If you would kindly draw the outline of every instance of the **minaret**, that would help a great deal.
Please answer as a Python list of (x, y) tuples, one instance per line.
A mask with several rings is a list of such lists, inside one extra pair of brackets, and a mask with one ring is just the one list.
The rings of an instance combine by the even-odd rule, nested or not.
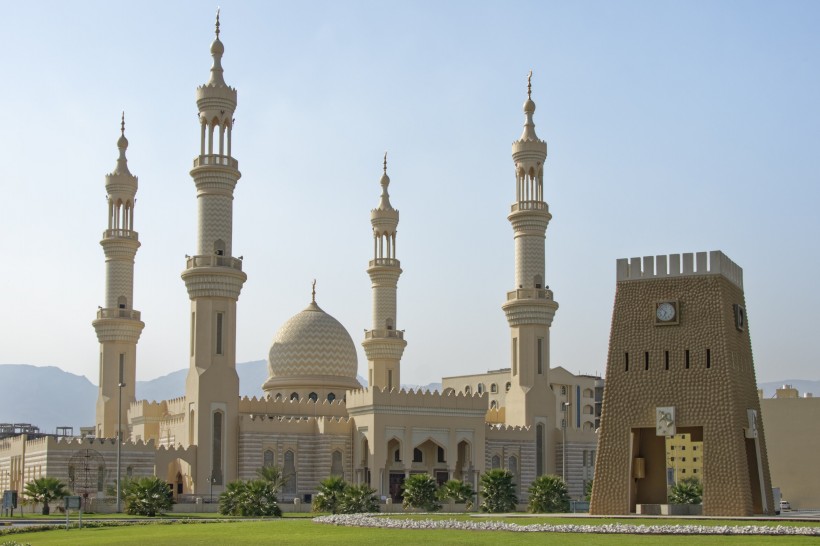
[[(531, 98), (531, 71), (528, 80), (528, 98), (524, 104), (525, 122), (521, 138), (512, 144), (512, 157), (515, 165), (516, 197), (508, 217), (514, 231), (515, 251), (515, 289), (507, 293), (507, 300), (502, 306), (511, 330), (511, 388), (506, 397), (506, 420), (508, 424), (521, 425), (546, 424), (548, 412), (554, 412), (555, 403), (547, 379), (550, 349), (549, 341), (550, 327), (558, 305), (553, 299), (553, 294), (545, 283), (545, 233), (551, 217), (543, 192), (543, 169), (547, 154), (547, 144), (536, 136), (533, 118), (535, 104)], [(546, 471), (542, 463), (539, 473)]]
[(387, 154), (385, 153), (381, 180), (382, 192), (378, 207), (371, 211), (371, 222), (373, 231), (374, 257), (369, 263), (367, 271), (372, 283), (372, 326), (370, 330), (366, 330), (363, 345), (368, 361), (368, 387), (377, 387), (384, 389), (400, 388), (400, 361), (406, 344), (403, 331), (397, 330), (396, 305), (397, 283), (402, 272), (399, 261), (396, 257), (396, 236), (399, 219), (399, 211), (393, 208), (389, 200), (388, 187), (391, 180), (387, 174)]
[(224, 47), (219, 38), (220, 29), (219, 16), (217, 11), (215, 38), (210, 49), (213, 59), (210, 78), (206, 84), (197, 88), (196, 95), (200, 126), (200, 150), (190, 173), (196, 186), (198, 215), (196, 253), (188, 258), (182, 275), (191, 301), (190, 366), (186, 382), (188, 432), (187, 445), (198, 444), (194, 486), (196, 493), (209, 490), (209, 481), (219, 493), (225, 484), (236, 479), (237, 441), (237, 413), (239, 386), (235, 357), (236, 325), (236, 303), (247, 276), (242, 271), (242, 259), (232, 257), (232, 206), (234, 189), (240, 177), (237, 160), (231, 154), (232, 130), (237, 99), (236, 90), (225, 84), (221, 62)]
[[(119, 418), (126, 419), (128, 407), (135, 399), (136, 346), (144, 326), (140, 318), (140, 312), (133, 309), (133, 276), (135, 255), (140, 245), (134, 226), (135, 195), (138, 188), (138, 178), (129, 172), (126, 156), (128, 141), (124, 135), (125, 122), (123, 113), (120, 137), (117, 142), (119, 157), (114, 171), (107, 175), (105, 185), (107, 194), (108, 226), (100, 243), (104, 250), (106, 261), (106, 285), (105, 306), (99, 308), (93, 324), (100, 344), (99, 392), (96, 408), (96, 435), (111, 438), (117, 436)], [(128, 434), (122, 422), (122, 435)], [(120, 393), (120, 380), (124, 383)]]

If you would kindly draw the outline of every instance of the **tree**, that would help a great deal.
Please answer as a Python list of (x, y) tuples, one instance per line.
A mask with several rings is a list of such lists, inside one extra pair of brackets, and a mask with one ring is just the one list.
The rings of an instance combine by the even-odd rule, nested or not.
[(25, 496), (34, 502), (43, 504), (42, 511), (42, 515), (50, 515), (50, 510), (49, 502), (61, 499), (69, 495), (65, 484), (58, 479), (44, 476), (35, 479), (25, 485), (24, 492)]
[(219, 498), (219, 513), (225, 515), (258, 517), (269, 516), (281, 516), (282, 512), (279, 506), (275, 488), (273, 482), (262, 479), (245, 481), (241, 480), (230, 482)]
[(515, 485), (513, 482), (513, 476), (509, 471), (501, 469), (495, 469), (487, 472), (481, 476), (481, 495), (483, 500), (480, 506), (482, 511), (492, 513), (510, 512), (515, 510), (518, 501), (515, 491)]
[(450, 499), (457, 504), (465, 504), (466, 509), (470, 509), (473, 505), (475, 494), (473, 487), (469, 483), (458, 480), (450, 480), (441, 485), (439, 492), (439, 499), (444, 500)]
[(404, 481), (403, 504), (403, 508), (415, 508), (422, 509), (429, 512), (434, 512), (441, 509), (441, 504), (438, 500), (437, 495), (437, 484), (434, 478), (428, 474), (413, 474)]
[(559, 476), (553, 475), (542, 475), (535, 479), (529, 487), (529, 500), (528, 511), (532, 513), (545, 513), (568, 512), (570, 508), (570, 499), (565, 482)]
[(155, 476), (150, 476), (126, 481), (122, 487), (126, 513), (132, 515), (155, 516), (170, 510), (174, 502), (171, 491), (165, 481)]
[(584, 490), (584, 500), (588, 502), (591, 501), (592, 494), (593, 488), (593, 484), (594, 480), (590, 480), (585, 483)]
[(338, 513), (350, 514), (355, 513), (372, 513), (379, 512), (379, 500), (374, 489), (370, 488), (367, 484), (362, 484), (358, 485), (347, 485), (337, 504)]
[(258, 478), (270, 482), (273, 486), (276, 493), (283, 489), (291, 477), (285, 475), (281, 467), (277, 466), (263, 466), (256, 471)]
[(696, 477), (692, 476), (681, 480), (672, 487), (668, 497), (669, 502), (673, 504), (700, 504), (702, 500), (703, 490), (702, 484)]
[(312, 509), (315, 512), (329, 512), (333, 514), (339, 513), (338, 506), (341, 499), (348, 485), (342, 477), (338, 476), (330, 476), (321, 482), (317, 493), (313, 500)]

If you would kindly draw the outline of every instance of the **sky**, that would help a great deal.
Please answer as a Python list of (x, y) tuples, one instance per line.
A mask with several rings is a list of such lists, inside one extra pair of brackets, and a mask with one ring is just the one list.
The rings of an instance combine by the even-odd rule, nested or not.
[[(817, 212), (820, 172), (820, 4), (816, 2), (636, 1), (617, 2), (365, 1), (263, 2), (220, 0), (225, 80), (239, 91), (232, 150), (243, 175), (235, 191), (233, 245), (248, 277), (238, 303), (237, 362), (265, 359), (277, 329), (309, 303), (312, 279), (317, 279), (317, 303), (347, 327), (359, 352), (359, 374), (366, 376), (367, 364), (360, 343), (371, 322), (371, 291), (366, 269), (373, 250), (369, 213), (378, 203), (383, 152), (388, 151), (391, 202), (401, 213), (397, 244), (403, 272), (399, 282), (397, 328), (407, 331), (401, 382), (417, 384), (509, 366), (509, 330), (500, 305), (514, 287), (512, 230), (506, 218), (516, 190), (510, 144), (521, 135), (527, 72), (532, 69), (536, 131), (548, 144), (544, 194), (553, 216), (546, 237), (546, 280), (560, 305), (551, 330), (551, 364), (577, 373), (604, 374), (618, 258), (721, 249), (744, 269), (746, 305), (758, 380), (819, 379), (820, 337), (811, 314), (820, 308), (820, 223)], [(0, 314), (0, 364), (55, 365), (96, 382), (98, 343), (91, 323), (104, 299), (104, 256), (98, 241), (107, 225), (104, 177), (115, 165), (121, 111), (125, 110), (129, 168), (140, 179), (134, 223), (142, 245), (136, 256), (134, 302), (146, 325), (138, 345), (137, 379), (150, 379), (188, 366), (189, 300), (180, 276), (186, 254), (195, 254), (196, 198), (189, 171), (200, 144), (194, 89), (208, 80), (215, 6), (204, 2), (32, 2), (4, 3), (3, 117), (7, 130), (0, 132), (0, 237), (6, 250), (0, 273), (5, 311)]]

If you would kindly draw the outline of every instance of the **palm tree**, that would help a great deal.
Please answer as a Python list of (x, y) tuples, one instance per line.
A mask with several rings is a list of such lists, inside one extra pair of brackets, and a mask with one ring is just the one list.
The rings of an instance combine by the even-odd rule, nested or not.
[(333, 514), (338, 513), (338, 506), (347, 487), (347, 484), (343, 478), (339, 476), (330, 476), (320, 482), (319, 488), (317, 493), (313, 500), (312, 509), (315, 512), (329, 512)]
[(514, 511), (518, 502), (513, 481), (513, 476), (509, 471), (501, 469), (495, 469), (487, 472), (481, 476), (481, 493), (483, 501), (480, 507), (482, 511), (493, 513), (509, 512)]
[(43, 476), (25, 484), (24, 494), (33, 501), (43, 504), (42, 511), (42, 515), (50, 515), (50, 509), (49, 502), (61, 499), (69, 495), (65, 484), (58, 479)]
[(256, 471), (257, 476), (261, 479), (270, 483), (277, 494), (281, 490), (282, 490), (290, 479), (290, 476), (285, 475), (281, 467), (277, 466), (268, 465), (260, 468)]
[(702, 500), (703, 488), (699, 480), (693, 476), (680, 481), (672, 487), (668, 497), (669, 502), (675, 504), (700, 504)]
[(172, 494), (165, 481), (155, 476), (150, 476), (126, 481), (123, 485), (123, 496), (127, 514), (134, 515), (154, 516), (170, 510), (173, 504)]
[(358, 485), (347, 485), (337, 505), (337, 512), (346, 514), (359, 513), (372, 513), (379, 512), (379, 501), (375, 490), (371, 488), (366, 483)]
[(475, 496), (475, 492), (471, 484), (458, 480), (450, 480), (441, 485), (439, 492), (439, 498), (443, 500), (450, 499), (457, 504), (464, 504), (468, 511), (473, 505), (473, 500)]
[(559, 476), (553, 475), (543, 475), (537, 478), (532, 483), (529, 489), (529, 501), (528, 510), (533, 513), (545, 513), (568, 512), (570, 507), (570, 499), (565, 482)]
[(436, 480), (428, 474), (413, 474), (404, 481), (403, 502), (404, 508), (418, 508), (430, 512), (434, 512), (440, 510), (442, 506), (438, 501)]

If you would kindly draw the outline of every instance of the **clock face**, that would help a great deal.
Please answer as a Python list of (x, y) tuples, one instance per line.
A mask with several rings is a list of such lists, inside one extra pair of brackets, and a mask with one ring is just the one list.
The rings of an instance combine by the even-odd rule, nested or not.
[(656, 315), (658, 320), (663, 322), (667, 322), (671, 321), (675, 318), (676, 312), (675, 306), (671, 303), (665, 302), (657, 305), (656, 311)]

